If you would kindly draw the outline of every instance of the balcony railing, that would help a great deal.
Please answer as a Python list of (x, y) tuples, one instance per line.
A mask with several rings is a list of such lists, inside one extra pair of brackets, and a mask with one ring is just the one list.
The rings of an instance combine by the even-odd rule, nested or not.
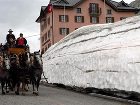
[(89, 12), (90, 16), (100, 16), (101, 14), (101, 8), (98, 8), (94, 9), (90, 7), (89, 8)]

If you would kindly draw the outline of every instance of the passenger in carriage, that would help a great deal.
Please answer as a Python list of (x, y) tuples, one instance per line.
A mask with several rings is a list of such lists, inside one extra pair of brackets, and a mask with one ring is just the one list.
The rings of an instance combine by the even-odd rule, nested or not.
[(16, 39), (14, 34), (11, 33), (13, 32), (10, 28), (8, 32), (10, 33), (8, 34), (7, 34), (6, 38), (8, 47), (14, 47), (15, 45), (15, 43)]
[(18, 39), (17, 37), (16, 44), (17, 48), (26, 48), (27, 40), (24, 38), (22, 33), (20, 33), (20, 37)]

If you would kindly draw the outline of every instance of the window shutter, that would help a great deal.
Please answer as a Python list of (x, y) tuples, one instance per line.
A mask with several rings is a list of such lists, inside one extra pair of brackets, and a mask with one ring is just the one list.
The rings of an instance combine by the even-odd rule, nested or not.
[(112, 17), (112, 23), (114, 23), (114, 17)]
[(84, 16), (82, 16), (82, 22), (84, 22)]
[(90, 23), (92, 23), (92, 16), (90, 16)]
[(69, 19), (67, 14), (66, 17), (66, 22), (69, 22)]
[(59, 22), (61, 22), (61, 15), (59, 15)]
[(106, 16), (106, 24), (108, 22), (108, 18)]
[(75, 22), (77, 22), (77, 17), (75, 15)]
[(69, 28), (67, 28), (67, 34), (69, 34)]
[(59, 32), (61, 36), (62, 33), (61, 28), (59, 28)]
[(99, 23), (99, 17), (97, 17), (97, 23)]
[(99, 13), (99, 4), (96, 4), (96, 12)]
[(102, 13), (102, 9), (100, 7), (100, 15)]

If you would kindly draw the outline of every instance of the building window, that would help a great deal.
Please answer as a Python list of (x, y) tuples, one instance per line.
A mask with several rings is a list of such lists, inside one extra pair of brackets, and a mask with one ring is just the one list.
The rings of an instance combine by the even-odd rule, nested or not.
[(44, 28), (48, 27), (47, 26), (47, 22), (45, 18), (44, 23)]
[(84, 16), (75, 16), (75, 22), (81, 23), (84, 22)]
[(92, 23), (96, 23), (94, 24), (99, 23), (99, 17), (91, 16), (90, 18), (90, 22)]
[(114, 17), (106, 17), (106, 23), (114, 23)]
[(126, 19), (128, 17), (120, 17), (120, 20)]
[(50, 39), (51, 35), (50, 29), (48, 32), (48, 39)]
[(44, 17), (41, 21), (41, 31), (43, 31), (45, 27), (45, 21)]
[(99, 13), (99, 4), (95, 3), (90, 3), (89, 8), (89, 12), (92, 13)]
[(48, 49), (51, 45), (51, 44), (50, 42), (48, 45)]
[(112, 14), (112, 10), (111, 9), (107, 9), (107, 14), (110, 15)]
[(42, 36), (41, 41), (43, 45), (44, 42), (44, 36)]
[(59, 15), (59, 22), (68, 22), (68, 20), (69, 22), (68, 15)]
[(69, 34), (69, 28), (60, 28), (60, 33), (61, 35), (65, 35)]
[(45, 42), (47, 39), (47, 33), (45, 33)]
[(48, 25), (50, 25), (50, 17), (48, 17)]
[(43, 48), (42, 47), (41, 54), (45, 54), (43, 53), (45, 52)]
[(76, 12), (79, 13), (81, 13), (81, 8), (76, 8)]
[(45, 51), (47, 51), (47, 46), (45, 46)]
[(42, 21), (41, 23), (41, 31), (45, 30), (44, 29), (44, 25)]

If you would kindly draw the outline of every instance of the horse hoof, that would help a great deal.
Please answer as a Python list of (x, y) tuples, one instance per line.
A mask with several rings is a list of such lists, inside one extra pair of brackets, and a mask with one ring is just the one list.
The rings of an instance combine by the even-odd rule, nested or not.
[(39, 94), (37, 93), (34, 94), (37, 96), (39, 96)]
[(38, 96), (39, 95), (38, 92), (33, 92), (34, 95)]
[(23, 96), (25, 96), (25, 93), (22, 93)]
[(19, 92), (15, 92), (16, 95), (19, 95)]
[(6, 91), (6, 93), (9, 93), (9, 91)]
[(29, 89), (25, 88), (24, 89), (25, 91), (29, 91)]
[(12, 88), (10, 88), (10, 91), (14, 91), (14, 89)]

